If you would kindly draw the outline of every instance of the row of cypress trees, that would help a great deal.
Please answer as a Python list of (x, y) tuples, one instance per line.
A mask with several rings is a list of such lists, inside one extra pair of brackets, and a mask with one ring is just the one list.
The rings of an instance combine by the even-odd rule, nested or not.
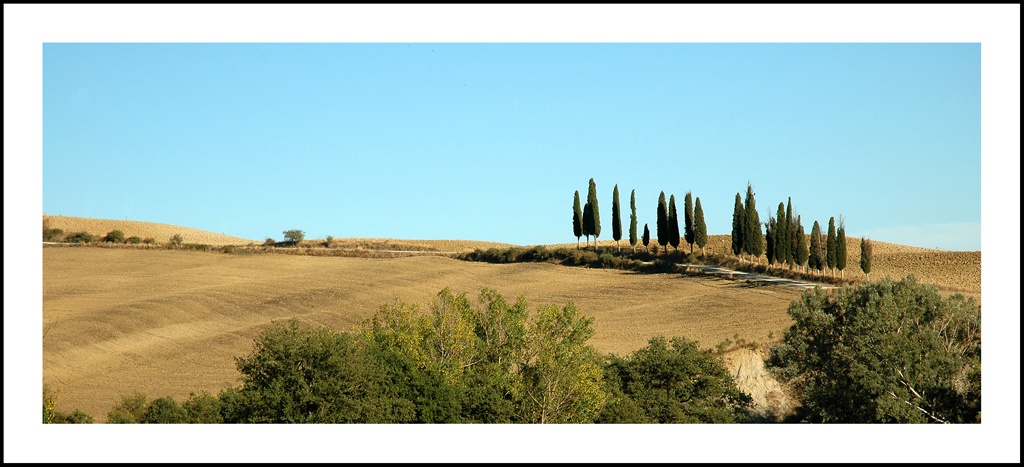
[[(589, 247), (589, 236), (594, 236), (595, 246), (601, 230), (595, 180), (590, 178), (587, 200), (581, 210), (579, 190), (574, 193), (573, 218), (573, 232), (579, 242), (580, 236), (585, 236)], [(667, 205), (663, 190), (658, 200), (657, 241), (663, 247), (670, 245), (677, 250), (681, 240), (677, 211), (675, 205), (675, 198), (672, 194)], [(683, 234), (692, 254), (694, 242), (704, 251), (708, 239), (706, 225), (699, 197), (694, 206), (692, 193), (687, 191), (684, 202), (684, 229)], [(618, 243), (622, 237), (621, 217), (618, 185), (614, 186), (612, 206), (613, 237), (619, 249)], [(630, 200), (631, 214), (630, 218), (629, 241), (635, 253), (637, 241), (637, 224), (635, 190), (632, 190)], [(645, 224), (642, 240), (645, 248), (649, 245), (650, 235), (649, 226)]]

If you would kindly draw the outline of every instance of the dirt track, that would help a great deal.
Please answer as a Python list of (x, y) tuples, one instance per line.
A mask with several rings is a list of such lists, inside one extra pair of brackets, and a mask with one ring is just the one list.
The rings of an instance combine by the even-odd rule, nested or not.
[(204, 252), (86, 248), (43, 248), (43, 348), (44, 382), (64, 388), (58, 410), (80, 408), (101, 421), (120, 396), (139, 389), (152, 397), (171, 395), (182, 401), (192, 391), (207, 390), (214, 393), (237, 382), (233, 358), (250, 352), (253, 339), (273, 321), (297, 317), (304, 322), (345, 330), (397, 296), (407, 302), (425, 304), (446, 285), (473, 298), (487, 285), (510, 299), (524, 294), (532, 310), (542, 304), (575, 302), (585, 314), (596, 318), (593, 345), (603, 352), (625, 353), (643, 346), (652, 335), (682, 335), (710, 347), (737, 334), (747, 340), (765, 340), (770, 332), (776, 337), (791, 323), (785, 309), (802, 292), (795, 288), (715, 278), (564, 267), (550, 264), (486, 264), (433, 256), (380, 259), (318, 257), (283, 255), (233, 255)]

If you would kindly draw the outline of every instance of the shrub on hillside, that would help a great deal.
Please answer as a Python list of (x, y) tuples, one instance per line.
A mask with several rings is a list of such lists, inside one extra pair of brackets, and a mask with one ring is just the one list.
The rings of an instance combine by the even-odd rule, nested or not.
[(796, 413), (800, 419), (815, 422), (853, 423), (897, 422), (902, 423), (981, 423), (981, 367), (980, 304), (957, 294), (943, 300), (935, 288), (917, 284), (912, 275), (897, 282), (890, 279), (842, 289), (834, 296), (818, 288), (806, 292), (788, 308), (794, 323), (786, 333), (784, 343), (770, 348), (769, 368), (796, 389), (802, 405)]
[(125, 235), (123, 231), (119, 230), (112, 230), (103, 237), (102, 241), (109, 243), (124, 243)]
[(144, 418), (146, 411), (146, 394), (135, 392), (132, 396), (122, 395), (121, 400), (107, 415), (108, 423), (139, 423)]
[(274, 246), (276, 242), (274, 239), (267, 237), (264, 242), (264, 246)]
[(68, 414), (57, 412), (55, 417), (52, 422), (56, 424), (91, 424), (95, 423), (95, 419), (91, 416), (76, 408), (72, 413)]
[(189, 423), (188, 413), (170, 396), (166, 397), (155, 399), (148, 405), (140, 421), (141, 423), (152, 424), (174, 424)]
[(155, 239), (151, 237), (146, 237), (148, 238), (143, 239), (142, 243), (147, 245), (156, 243), (155, 242)]
[(332, 236), (328, 235), (325, 240), (324, 245), (324, 247), (329, 248), (330, 248), (334, 238)]
[(125, 243), (132, 244), (139, 244), (143, 241), (140, 237), (136, 236), (133, 236), (126, 239), (125, 238)]
[(56, 242), (60, 240), (64, 233), (63, 229), (55, 228), (43, 228), (43, 241), (50, 242)]
[(178, 246), (182, 245), (183, 241), (183, 239), (181, 235), (176, 233), (176, 234), (169, 238), (169, 244), (174, 246)]
[(708, 350), (701, 351), (695, 342), (677, 336), (668, 341), (659, 335), (650, 339), (647, 346), (634, 352), (627, 359), (612, 354), (605, 363), (604, 372), (613, 400), (604, 406), (598, 420), (602, 423), (736, 423), (746, 421), (745, 411), (751, 403), (750, 396), (740, 391), (723, 363)]
[(283, 231), (283, 236), (286, 241), (293, 242), (297, 245), (304, 239), (304, 232), (300, 230), (295, 229)]
[(91, 243), (94, 237), (92, 234), (85, 232), (76, 232), (68, 235), (64, 242), (73, 243)]

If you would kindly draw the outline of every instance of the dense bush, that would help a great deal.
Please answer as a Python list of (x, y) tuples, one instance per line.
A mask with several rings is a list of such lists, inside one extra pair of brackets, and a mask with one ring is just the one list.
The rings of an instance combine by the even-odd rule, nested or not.
[(175, 246), (179, 246), (183, 243), (183, 239), (181, 235), (176, 233), (176, 234), (171, 237), (170, 236), (169, 242), (170, 244)]
[(188, 423), (189, 419), (188, 414), (172, 397), (169, 396), (153, 400), (147, 407), (141, 420), (141, 423), (162, 424), (175, 424)]
[(55, 228), (43, 228), (43, 241), (50, 242), (56, 242), (60, 240), (64, 233), (63, 229)]
[(94, 237), (92, 234), (85, 232), (76, 232), (68, 235), (64, 242), (73, 243), (91, 243)]
[(153, 244), (155, 243), (155, 239), (152, 237), (147, 237), (141, 242), (144, 244)]
[(285, 240), (297, 244), (304, 239), (304, 232), (300, 230), (295, 229), (283, 231), (283, 235)]
[(103, 242), (112, 243), (124, 243), (125, 235), (123, 231), (119, 230), (112, 230), (105, 235), (102, 239)]
[(605, 364), (604, 371), (613, 396), (611, 402), (604, 406), (599, 418), (600, 423), (733, 423), (746, 421), (745, 410), (750, 404), (751, 398), (739, 390), (730, 374), (719, 359), (709, 351), (701, 351), (695, 342), (678, 337), (671, 338), (671, 347), (664, 337), (650, 338), (647, 347), (634, 351), (628, 359), (612, 355)]
[(800, 419), (816, 422), (858, 423), (889, 422), (914, 423), (934, 422), (971, 423), (981, 422), (981, 372), (980, 304), (959, 294), (943, 299), (934, 288), (917, 284), (912, 275), (898, 282), (889, 279), (840, 290), (834, 297), (819, 288), (806, 292), (789, 306), (789, 314), (795, 322), (786, 333), (784, 343), (771, 348), (769, 368), (793, 386), (803, 403), (796, 414)]
[(91, 424), (95, 423), (95, 419), (91, 416), (76, 408), (71, 414), (67, 414), (60, 412), (56, 412), (54, 419), (51, 423), (60, 424)]
[(142, 393), (137, 392), (129, 396), (123, 395), (119, 404), (114, 407), (107, 415), (108, 423), (139, 423), (144, 417), (146, 413), (146, 395)]
[(136, 236), (131, 236), (133, 237), (128, 237), (125, 241), (125, 243), (132, 244), (139, 244), (143, 241), (140, 237)]

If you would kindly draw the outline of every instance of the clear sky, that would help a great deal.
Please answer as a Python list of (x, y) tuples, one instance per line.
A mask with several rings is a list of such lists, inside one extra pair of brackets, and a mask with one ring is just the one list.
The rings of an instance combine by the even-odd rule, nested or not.
[(302, 229), (310, 239), (324, 236), (491, 240), (521, 245), (572, 242), (571, 212), (574, 190), (585, 200), (590, 177), (597, 183), (603, 240), (612, 238), (612, 190), (618, 183), (627, 239), (630, 190), (636, 190), (638, 223), (655, 225), (658, 193), (675, 194), (680, 212), (686, 191), (700, 198), (710, 234), (729, 234), (735, 194), (752, 182), (762, 222), (790, 197), (808, 232), (816, 219), (825, 227), (831, 216), (845, 218), (847, 235), (931, 248), (981, 250), (981, 48), (979, 43), (844, 44), (518, 43), (143, 44), (47, 43), (43, 45), (43, 212), (49, 214), (169, 223), (258, 240), (281, 237), (284, 229)]

